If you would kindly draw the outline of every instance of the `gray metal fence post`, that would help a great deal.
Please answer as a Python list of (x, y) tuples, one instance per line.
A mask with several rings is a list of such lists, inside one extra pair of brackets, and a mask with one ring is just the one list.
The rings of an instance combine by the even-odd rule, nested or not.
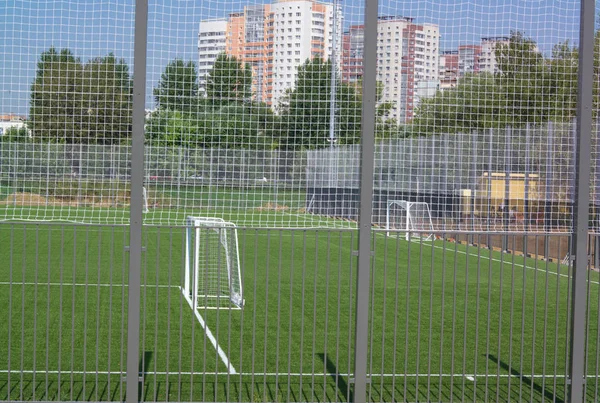
[(525, 154), (524, 169), (525, 173), (524, 180), (524, 215), (523, 213), (524, 221), (524, 229), (527, 233), (530, 229), (529, 222), (530, 224), (529, 199), (530, 172), (530, 160), (529, 162), (530, 154), (530, 126), (528, 122), (526, 126), (525, 139)]
[(366, 0), (365, 6), (364, 51), (364, 63), (363, 94), (361, 140), (360, 177), (360, 201), (359, 224), (358, 259), (356, 309), (354, 387), (354, 403), (366, 403), (368, 337), (369, 333), (369, 291), (370, 287), (372, 216), (373, 199), (375, 119), (376, 93), (377, 28), (378, 20), (378, 0)]
[[(504, 199), (503, 203), (504, 207), (504, 211), (502, 212), (503, 226), (503, 231), (510, 231), (511, 216), (510, 211), (512, 208), (510, 204), (511, 200), (510, 190), (512, 167), (512, 156), (509, 154), (512, 147), (512, 129), (509, 125), (505, 130), (504, 153)], [(508, 249), (508, 235), (504, 234), (502, 237), (502, 250), (506, 252)]]
[(573, 237), (575, 257), (573, 269), (570, 339), (569, 371), (570, 383), (568, 397), (570, 402), (583, 402), (585, 397), (585, 337), (586, 333), (587, 269), (588, 264), (587, 243), (589, 225), (590, 177), (590, 157), (591, 143), (594, 70), (594, 60), (595, 0), (581, 0), (580, 25), (577, 118), (577, 152), (575, 162), (576, 185), (574, 203), (574, 226)]
[(145, 109), (146, 64), (147, 42), (147, 27), (148, 7), (147, 0), (136, 0), (135, 23), (133, 97), (132, 124), (131, 173), (130, 227), (128, 299), (127, 352), (126, 399), (128, 403), (138, 402), (139, 380), (140, 313), (141, 258), (142, 248), (143, 187), (144, 163), (144, 131)]

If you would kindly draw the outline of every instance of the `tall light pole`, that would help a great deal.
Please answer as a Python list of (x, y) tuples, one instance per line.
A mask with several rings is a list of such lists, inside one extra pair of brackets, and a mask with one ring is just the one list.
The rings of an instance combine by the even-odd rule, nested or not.
[(330, 175), (330, 188), (333, 188), (337, 181), (337, 165), (335, 160), (334, 149), (336, 140), (335, 135), (336, 103), (336, 78), (337, 72), (336, 68), (337, 56), (336, 48), (337, 44), (337, 0), (333, 0), (332, 32), (331, 66), (331, 84), (330, 115), (329, 138), (331, 155), (330, 158), (332, 171)]
[(331, 89), (330, 112), (329, 140), (331, 149), (333, 149), (335, 144), (335, 134), (336, 88), (336, 67), (337, 55), (336, 51), (337, 41), (337, 0), (333, 0), (332, 37), (331, 66)]

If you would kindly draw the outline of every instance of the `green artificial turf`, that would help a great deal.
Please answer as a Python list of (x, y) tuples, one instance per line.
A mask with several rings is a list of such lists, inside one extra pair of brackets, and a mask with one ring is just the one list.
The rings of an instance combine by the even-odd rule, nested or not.
[[(144, 226), (142, 257), (139, 368), (144, 380), (140, 398), (149, 401), (347, 401), (353, 397), (357, 260), (353, 253), (357, 248), (358, 234), (355, 229), (272, 229), (239, 227), (238, 238), (245, 304), (243, 309), (199, 309), (195, 314), (182, 294), (185, 227)], [(367, 347), (368, 397), (369, 401), (507, 401), (560, 401), (566, 399), (570, 272), (566, 266), (440, 241), (409, 241), (374, 231), (372, 241), (373, 254), (370, 275), (368, 333)], [(0, 226), (0, 302), (0, 381), (0, 400), (123, 400), (127, 348), (128, 260), (128, 226), (5, 223)], [(596, 376), (598, 368), (598, 273), (589, 272), (588, 375)], [(595, 400), (598, 391), (597, 378), (588, 379), (587, 399)], [(275, 222), (284, 212), (263, 212), (261, 219)], [(198, 317), (205, 321), (223, 355), (214, 347)]]

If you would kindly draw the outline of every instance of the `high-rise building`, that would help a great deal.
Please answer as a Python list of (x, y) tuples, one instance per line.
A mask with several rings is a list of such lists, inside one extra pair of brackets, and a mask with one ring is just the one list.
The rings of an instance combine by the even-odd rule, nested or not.
[(441, 86), (442, 89), (450, 88), (455, 86), (459, 78), (471, 73), (474, 74), (485, 72), (492, 73), (498, 73), (498, 68), (496, 58), (496, 46), (510, 43), (508, 37), (482, 37), (480, 45), (467, 44), (469, 45), (460, 45), (457, 50), (444, 51), (440, 55), (440, 61), (439, 66)]
[(479, 62), (480, 64), (480, 72), (498, 73), (498, 68), (496, 58), (496, 52), (495, 52), (497, 45), (507, 45), (511, 39), (508, 37), (482, 37), (481, 40), (481, 54)]
[(480, 61), (482, 49), (480, 45), (460, 45), (458, 48), (458, 66), (459, 76), (464, 76), (467, 74), (477, 74), (480, 70)]
[(364, 26), (360, 25), (349, 26), (349, 30), (345, 32), (342, 39), (342, 59), (341, 63), (342, 75), (342, 81), (351, 84), (358, 85), (363, 75), (364, 38)]
[(336, 50), (336, 62), (339, 67), (342, 45), (341, 40), (342, 18), (341, 7), (335, 5), (309, 0), (281, 0), (273, 4), (246, 6), (242, 12), (230, 14), (227, 25), (226, 52), (230, 55), (237, 57), (241, 63), (250, 65), (253, 75), (252, 90), (254, 99), (275, 107), (288, 88), (294, 87), (299, 67), (309, 59), (318, 58), (329, 60), (333, 52), (334, 42)]
[(201, 95), (206, 95), (206, 84), (208, 76), (214, 65), (214, 63), (219, 53), (225, 52), (227, 24), (227, 20), (205, 20), (200, 23), (198, 37), (198, 79), (199, 91)]
[(458, 50), (440, 51), (439, 62), (439, 69), (440, 89), (442, 90), (455, 87), (457, 85), (459, 74), (459, 54)]
[[(389, 117), (394, 118), (401, 122), (407, 122), (412, 119), (416, 105), (421, 98), (428, 96), (439, 88), (439, 43), (440, 39), (439, 26), (432, 24), (416, 24), (413, 18), (397, 16), (381, 16), (378, 20), (377, 59), (377, 81), (382, 88), (379, 103), (392, 103), (392, 110)], [(342, 62), (343, 81), (350, 83), (358, 81), (362, 77), (364, 26), (353, 26), (346, 32), (344, 40), (344, 56)]]

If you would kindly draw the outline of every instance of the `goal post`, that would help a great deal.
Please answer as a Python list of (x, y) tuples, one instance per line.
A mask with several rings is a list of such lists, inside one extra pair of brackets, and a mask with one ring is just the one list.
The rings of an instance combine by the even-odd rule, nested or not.
[(190, 298), (194, 309), (203, 308), (242, 308), (244, 303), (242, 289), (237, 230), (236, 225), (219, 218), (189, 216), (186, 220), (185, 260), (183, 292), (186, 297)]
[(143, 187), (143, 213), (147, 213), (149, 212), (148, 195), (146, 187)]
[(432, 239), (434, 235), (434, 227), (430, 209), (428, 203), (424, 202), (413, 202), (401, 200), (393, 200), (387, 202), (386, 215), (386, 225), (387, 235), (390, 236), (390, 230), (399, 230), (405, 233), (405, 239), (408, 240), (412, 237), (428, 240)]

